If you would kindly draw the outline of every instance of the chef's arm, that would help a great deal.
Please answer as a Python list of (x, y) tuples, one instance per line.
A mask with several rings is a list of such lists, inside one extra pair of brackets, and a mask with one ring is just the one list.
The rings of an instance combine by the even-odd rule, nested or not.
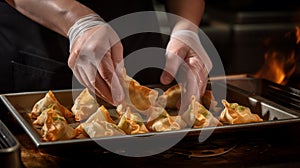
[(21, 13), (29, 18), (42, 25), (66, 37), (67, 37), (67, 33), (70, 27), (80, 18), (89, 14), (94, 13), (92, 10), (81, 4), (75, 0), (7, 0), (5, 1)]
[(75, 0), (6, 0), (9, 4), (26, 16), (40, 24), (70, 39), (70, 53), (68, 61), (68, 65), (72, 69), (73, 73), (80, 83), (91, 90), (98, 96), (104, 100), (116, 106), (121, 103), (124, 98), (124, 92), (119, 78), (121, 71), (124, 67), (123, 62), (123, 47), (118, 36), (108, 24), (104, 24), (103, 20), (99, 15), (95, 14), (92, 10), (81, 4)]
[[(173, 31), (180, 30), (191, 30), (197, 32), (200, 23), (204, 12), (205, 4), (204, 0), (166, 0), (166, 10), (170, 13), (177, 15), (183, 18), (185, 19), (178, 19), (177, 16), (175, 21), (174, 17), (171, 17), (171, 26), (173, 26)], [(191, 22), (192, 23), (190, 23), (185, 20), (186, 19)]]

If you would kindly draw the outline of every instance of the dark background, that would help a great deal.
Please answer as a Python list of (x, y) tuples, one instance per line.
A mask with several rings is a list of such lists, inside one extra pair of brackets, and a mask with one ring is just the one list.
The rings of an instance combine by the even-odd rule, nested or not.
[[(204, 18), (201, 27), (208, 35), (218, 51), (223, 63), (227, 75), (247, 73), (248, 74), (254, 74), (260, 69), (264, 62), (264, 53), (271, 48), (280, 52), (286, 52), (289, 50), (295, 50), (296, 66), (296, 70), (290, 80), (289, 85), (295, 87), (299, 88), (299, 81), (296, 79), (299, 78), (299, 55), (298, 51), (299, 46), (296, 44), (294, 35), (296, 26), (299, 26), (300, 14), (300, 1), (282, 0), (245, 0), (241, 1), (237, 0), (207, 0)], [(291, 33), (291, 37), (286, 37), (286, 33)]]

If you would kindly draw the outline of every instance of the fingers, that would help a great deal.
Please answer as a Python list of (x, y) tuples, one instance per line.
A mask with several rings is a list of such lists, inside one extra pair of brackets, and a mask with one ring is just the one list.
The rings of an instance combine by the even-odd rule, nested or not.
[(198, 101), (200, 97), (199, 84), (199, 79), (195, 72), (191, 67), (191, 65), (185, 64), (183, 69), (184, 69), (181, 73), (180, 77), (179, 77), (182, 82), (182, 92), (180, 109), (179, 113), (186, 111), (191, 102), (191, 97), (194, 96), (195, 96), (196, 100)]
[(89, 82), (88, 78), (82, 69), (79, 65), (78, 63), (77, 65), (77, 59), (79, 55), (77, 51), (73, 52), (71, 52), (71, 53), (68, 60), (68, 65), (72, 70), (74, 75), (80, 83), (84, 86), (89, 87), (87, 88), (91, 89), (93, 88), (91, 83)]
[(207, 82), (207, 73), (205, 68), (202, 62), (196, 57), (191, 57), (187, 60), (189, 67), (190, 72), (189, 74), (191, 75), (187, 75), (187, 91), (186, 96), (188, 96), (188, 100), (190, 100), (190, 98), (193, 94), (196, 98), (198, 102), (200, 98), (203, 95), (206, 88)]
[(161, 83), (166, 85), (172, 82), (175, 76), (182, 61), (181, 62), (180, 58), (173, 53), (168, 52), (166, 55), (166, 62), (165, 67), (160, 79)]
[(117, 42), (111, 49), (111, 54), (112, 58), (111, 56), (114, 65), (116, 74), (121, 78), (122, 77), (122, 73), (124, 68), (123, 53), (123, 47), (121, 43), (122, 42)]
[(106, 25), (101, 25), (88, 30), (85, 33), (78, 37), (73, 46), (68, 62), (69, 67), (72, 69), (74, 74), (81, 84), (87, 87), (97, 95), (104, 99), (106, 101), (114, 105), (119, 104), (124, 98), (124, 94), (117, 74), (122, 74), (120, 70), (124, 68), (123, 61), (123, 48), (121, 43), (118, 37), (114, 31), (110, 27)]
[(167, 47), (166, 52), (166, 61), (163, 73), (162, 74), (160, 79), (161, 83), (166, 85), (171, 83), (173, 80), (181, 64), (183, 63), (188, 51), (184, 45), (182, 45), (182, 43), (175, 39), (171, 40), (173, 41), (170, 41)]
[(185, 59), (185, 63), (182, 64), (181, 69), (180, 78), (179, 76), (180, 81), (183, 81), (181, 105), (180, 108), (180, 113), (185, 111), (188, 107), (191, 102), (191, 96), (195, 96), (196, 100), (199, 101), (201, 96), (204, 94), (206, 88), (207, 82), (208, 77), (206, 69), (204, 65), (200, 59), (192, 52), (187, 53), (189, 56)]
[[(111, 101), (108, 101), (112, 104), (116, 105), (120, 103), (124, 98), (123, 88), (122, 88), (119, 77), (122, 75), (122, 71), (124, 67), (123, 58), (123, 47), (116, 33), (108, 26), (106, 26), (107, 32), (106, 36), (107, 35), (109, 35), (109, 38), (106, 44), (101, 46), (94, 49), (96, 54), (95, 56), (101, 59), (97, 61), (97, 69), (99, 73), (99, 79), (95, 80), (97, 81), (95, 87), (100, 93), (100, 90), (103, 94), (105, 93), (105, 97)], [(100, 87), (105, 84), (106, 86), (105, 91)], [(102, 31), (96, 32), (102, 35), (99, 36), (103, 36)], [(109, 91), (110, 91), (109, 95), (106, 91)], [(97, 44), (99, 43), (97, 40)], [(102, 52), (105, 51), (104, 53)]]
[[(107, 99), (112, 100), (109, 102), (115, 105), (119, 104), (123, 100), (125, 96), (124, 95), (123, 89), (120, 82), (119, 78), (116, 72), (115, 71), (114, 63), (112, 59), (113, 57), (111, 54), (110, 50), (109, 52), (107, 52), (101, 61), (97, 69), (98, 69), (99, 74), (101, 79), (98, 79), (99, 84), (97, 83), (95, 83), (95, 88), (97, 88), (102, 91), (103, 94), (106, 91), (101, 88), (103, 83), (104, 82), (107, 87), (106, 90), (110, 91), (110, 93), (105, 93), (107, 98)], [(114, 52), (117, 52), (114, 50), (113, 48)]]
[(115, 72), (113, 73), (112, 80), (112, 85), (111, 92), (113, 96), (114, 102), (119, 104), (120, 103), (122, 102), (125, 97), (124, 91), (120, 79), (123, 79), (123, 71), (124, 67), (123, 54), (123, 47), (121, 43), (122, 42), (117, 42), (111, 49), (111, 56)]
[[(168, 77), (174, 77), (177, 71), (179, 75), (179, 81), (183, 83), (183, 88), (181, 106), (180, 110), (185, 110), (191, 101), (193, 94), (198, 101), (205, 91), (208, 78), (208, 72), (212, 69), (212, 65), (211, 61), (201, 43), (198, 34), (195, 32), (183, 30), (172, 33), (172, 36), (167, 47), (167, 53), (165, 69), (161, 77), (161, 82), (164, 84), (168, 84), (172, 80), (168, 80)], [(185, 62), (179, 62), (175, 59), (179, 58)], [(173, 56), (169, 54), (173, 52)]]
[(201, 59), (197, 59), (200, 57), (191, 57), (186, 61), (190, 62), (188, 63), (190, 66), (191, 70), (193, 73), (196, 79), (198, 84), (199, 96), (202, 96), (204, 93), (206, 88), (208, 77), (208, 72), (206, 68), (206, 66), (202, 61)]
[(107, 102), (113, 104), (111, 105), (116, 105), (113, 100), (112, 96), (110, 95), (112, 95), (109, 87), (105, 81), (103, 79), (99, 73), (98, 72), (95, 78), (95, 82), (93, 86), (93, 87), (95, 90), (95, 94), (100, 97)]

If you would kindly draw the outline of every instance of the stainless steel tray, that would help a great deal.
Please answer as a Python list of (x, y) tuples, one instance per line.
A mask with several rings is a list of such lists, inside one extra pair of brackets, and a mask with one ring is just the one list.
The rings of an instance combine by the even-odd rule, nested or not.
[[(249, 107), (253, 113), (260, 115), (264, 120), (263, 122), (231, 125), (225, 125), (214, 127), (208, 127), (196, 129), (192, 128), (175, 131), (161, 132), (153, 132), (145, 134), (129, 135), (96, 138), (92, 139), (88, 138), (80, 139), (64, 140), (52, 142), (46, 142), (42, 141), (40, 135), (33, 126), (31, 121), (26, 113), (30, 112), (34, 104), (39, 100), (44, 97), (46, 92), (48, 91), (15, 93), (1, 95), (1, 99), (13, 116), (24, 129), (33, 141), (37, 148), (42, 152), (55, 154), (67, 151), (74, 151), (74, 149), (91, 152), (93, 151), (102, 152), (106, 152), (108, 150), (98, 145), (99, 142), (106, 145), (113, 144), (117, 151), (124, 150), (124, 144), (130, 144), (141, 143), (137, 139), (131, 137), (149, 137), (155, 135), (154, 141), (162, 142), (167, 139), (169, 140), (178, 137), (191, 137), (198, 141), (199, 133), (207, 131), (213, 134), (225, 134), (228, 132), (234, 132), (250, 130), (257, 130), (262, 128), (278, 126), (287, 124), (300, 123), (300, 114), (294, 110), (283, 106), (277, 103), (252, 92), (247, 91), (247, 89), (241, 89), (233, 85), (234, 80), (239, 81), (239, 79), (235, 79), (228, 82), (232, 84), (225, 84), (222, 80), (211, 80), (209, 84), (214, 85), (214, 89), (218, 88), (222, 89), (226, 88), (226, 97), (216, 97), (217, 101), (224, 98), (230, 102), (236, 102), (242, 105)], [(73, 104), (73, 97), (79, 94), (82, 90), (53, 90), (54, 94), (61, 103), (68, 108), (71, 108)], [(100, 102), (109, 108), (114, 108), (104, 102)], [(220, 101), (218, 105), (222, 106)], [(151, 143), (146, 140), (145, 143)]]
[(7, 168), (12, 167), (19, 168), (23, 167), (21, 160), (20, 147), (19, 141), (18, 141), (6, 126), (0, 119), (0, 159), (1, 167)]

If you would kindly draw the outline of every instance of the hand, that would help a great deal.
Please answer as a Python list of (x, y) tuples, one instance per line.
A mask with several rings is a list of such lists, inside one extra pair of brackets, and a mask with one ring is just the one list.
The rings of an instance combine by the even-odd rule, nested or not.
[(166, 62), (164, 71), (161, 76), (161, 82), (164, 84), (169, 84), (174, 78), (179, 71), (184, 73), (178, 79), (183, 81), (176, 81), (183, 83), (182, 102), (181, 106), (185, 109), (190, 102), (192, 95), (194, 95), (198, 101), (205, 91), (207, 83), (208, 78), (208, 74), (212, 67), (211, 61), (207, 54), (203, 48), (199, 38), (198, 34), (192, 31), (188, 30), (178, 30), (172, 34), (169, 42), (166, 49)]
[(106, 101), (114, 105), (118, 105), (124, 98), (124, 93), (120, 83), (119, 79), (122, 74), (121, 72), (124, 66), (123, 63), (123, 47), (121, 43), (119, 38), (113, 29), (107, 24), (103, 23), (89, 28), (82, 32), (80, 34), (74, 41), (70, 48), (70, 54), (68, 62), (69, 67), (71, 68), (75, 76), (79, 81), (82, 84), (88, 88), (92, 91), (94, 91), (96, 95), (102, 98)]

